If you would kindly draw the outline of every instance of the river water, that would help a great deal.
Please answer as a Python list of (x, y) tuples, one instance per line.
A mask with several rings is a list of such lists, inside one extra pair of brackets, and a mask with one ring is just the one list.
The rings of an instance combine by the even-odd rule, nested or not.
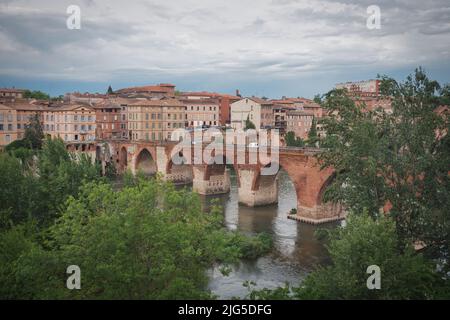
[(292, 208), (296, 208), (296, 195), (294, 187), (286, 172), (281, 170), (279, 178), (279, 203), (275, 205), (251, 208), (238, 204), (238, 191), (234, 171), (231, 171), (231, 190), (229, 194), (201, 197), (205, 210), (210, 206), (213, 199), (218, 199), (222, 205), (226, 226), (231, 230), (239, 230), (247, 234), (253, 234), (261, 232), (266, 232), (272, 235), (273, 243), (273, 248), (270, 253), (255, 260), (245, 261), (234, 267), (232, 272), (227, 276), (222, 275), (218, 267), (209, 271), (210, 282), (209, 289), (222, 300), (237, 297), (244, 298), (248, 293), (247, 288), (243, 286), (244, 281), (248, 280), (256, 282), (256, 289), (280, 287), (288, 282), (297, 286), (317, 264), (327, 263), (329, 259), (323, 242), (315, 237), (315, 231), (319, 228), (333, 228), (336, 222), (318, 227), (287, 219), (287, 214)]

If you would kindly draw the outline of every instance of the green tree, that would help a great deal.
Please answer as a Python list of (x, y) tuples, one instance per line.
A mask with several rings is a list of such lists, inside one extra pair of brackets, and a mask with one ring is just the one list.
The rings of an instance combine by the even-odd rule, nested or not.
[(110, 84), (107, 90), (107, 94), (113, 94), (114, 92)]
[(8, 228), (13, 224), (26, 220), (31, 213), (30, 205), (28, 200), (30, 196), (37, 195), (32, 190), (34, 180), (32, 176), (26, 174), (23, 170), (20, 160), (6, 153), (0, 153), (0, 175), (3, 179), (0, 179), (0, 230)]
[[(423, 258), (420, 254), (416, 254), (411, 246), (407, 246), (401, 254), (399, 250), (400, 242), (396, 232), (395, 221), (387, 217), (374, 220), (366, 214), (352, 216), (348, 218), (346, 227), (341, 227), (331, 233), (331, 241), (328, 248), (332, 261), (330, 266), (317, 270), (307, 277), (300, 287), (295, 289), (295, 297), (302, 299), (428, 299), (440, 296), (442, 284), (438, 276), (434, 271), (434, 265)], [(371, 264), (380, 267), (381, 290), (369, 290), (366, 283), (369, 276), (366, 271)]]
[(248, 115), (246, 120), (245, 122), (245, 126), (244, 130), (255, 129), (256, 129), (256, 127), (254, 123), (249, 119), (249, 115)]
[(320, 94), (316, 94), (313, 99), (314, 102), (318, 104), (321, 104), (322, 102), (322, 96)]
[(27, 126), (25, 130), (24, 137), (25, 143), (26, 143), (33, 149), (41, 149), (44, 136), (43, 129), (39, 114), (36, 113), (30, 118), (30, 122), (28, 126)]
[(307, 144), (308, 146), (313, 147), (317, 146), (317, 142), (319, 141), (317, 133), (317, 124), (316, 119), (317, 118), (313, 117), (311, 125), (311, 127), (308, 133)]
[(290, 131), (286, 133), (285, 137), (286, 145), (288, 146), (299, 147), (303, 147), (305, 144), (303, 140), (299, 137), (296, 137), (294, 132), (292, 131)]
[(86, 181), (93, 181), (101, 179), (101, 169), (99, 165), (94, 163), (86, 154), (72, 154), (67, 151), (64, 142), (60, 139), (55, 139), (47, 138), (44, 143), (41, 151), (38, 156), (37, 165), (37, 171), (39, 178), (39, 189), (41, 194), (40, 201), (37, 205), (43, 207), (42, 212), (44, 215), (39, 219), (45, 222), (51, 221), (59, 212), (64, 205), (68, 197), (77, 195), (80, 187)]
[[(46, 240), (41, 243), (34, 241), (30, 244), (26, 235), (21, 229), (12, 229), (1, 238), (5, 251), (0, 254), (0, 280), (3, 288), (1, 297), (39, 299), (190, 299), (213, 298), (207, 288), (207, 270), (214, 263), (236, 263), (240, 258), (265, 253), (271, 244), (267, 237), (247, 238), (238, 233), (226, 231), (222, 226), (223, 218), (215, 206), (209, 214), (203, 214), (198, 195), (186, 190), (176, 190), (174, 186), (159, 179), (144, 180), (140, 179), (136, 185), (124, 188), (115, 193), (110, 185), (102, 182), (89, 182), (82, 187), (77, 197), (69, 197), (65, 211), (46, 234)], [(65, 286), (67, 266), (77, 264), (82, 269), (83, 289), (70, 291)], [(10, 248), (7, 244), (15, 242)], [(2, 284), (9, 284), (8, 289)]]
[(35, 91), (25, 90), (23, 96), (25, 97), (23, 98), (28, 98), (40, 100), (50, 100), (50, 96), (47, 94), (41, 91)]
[(398, 235), (405, 245), (418, 241), (425, 242), (428, 251), (443, 257), (447, 256), (450, 245), (450, 178), (448, 174), (448, 165), (450, 161), (449, 120), (447, 115), (440, 115), (435, 112), (442, 99), (437, 82), (429, 79), (420, 67), (413, 75), (408, 76), (404, 84), (387, 77), (382, 77), (381, 88), (382, 97), (392, 101), (392, 113), (380, 108), (370, 111), (363, 105), (358, 105), (341, 90), (334, 90), (328, 93), (322, 106), (328, 111), (329, 116), (323, 120), (326, 137), (320, 142), (325, 151), (318, 156), (325, 166), (331, 166), (336, 169), (336, 178), (329, 189), (325, 192), (325, 199), (344, 203), (350, 211), (362, 212), (365, 207), (373, 217), (377, 217), (381, 209), (388, 205), (390, 209), (389, 214), (395, 219)]
[[(253, 299), (371, 299), (437, 299), (450, 297), (450, 290), (449, 283), (443, 280), (435, 270), (435, 264), (425, 259), (421, 254), (417, 254), (411, 246), (404, 247), (402, 251), (398, 250), (403, 245), (396, 232), (395, 221), (389, 217), (383, 217), (375, 220), (366, 213), (354, 214), (347, 219), (346, 226), (328, 232), (329, 243), (327, 247), (332, 263), (325, 267), (320, 267), (307, 276), (300, 286), (296, 287), (287, 286), (274, 289), (250, 290), (248, 298)], [(374, 265), (380, 267), (380, 281), (381, 289), (367, 289), (367, 280), (371, 274), (367, 274), (368, 267)]]

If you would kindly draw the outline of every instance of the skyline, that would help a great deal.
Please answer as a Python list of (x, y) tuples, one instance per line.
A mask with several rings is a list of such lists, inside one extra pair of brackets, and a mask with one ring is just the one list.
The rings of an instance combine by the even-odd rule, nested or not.
[[(219, 2), (192, 0), (180, 2), (175, 0), (163, 4), (140, 0), (130, 1), (126, 8), (122, 8), (119, 1), (82, 0), (78, 1), (60, 1), (56, 4), (51, 1), (19, 0), (0, 3), (0, 87), (13, 87), (45, 91), (53, 96), (75, 91), (104, 93), (110, 84), (114, 90), (125, 87), (169, 82), (175, 84), (180, 91), (213, 91), (233, 94), (237, 88), (245, 96), (266, 96), (270, 98), (285, 96), (302, 96), (311, 99), (315, 94), (327, 92), (340, 82), (374, 79), (379, 74), (386, 74), (400, 80), (420, 66), (424, 67), (430, 77), (444, 84), (450, 82), (450, 2), (439, 0), (422, 3), (418, 1), (322, 1), (268, 0), (258, 1), (259, 7), (251, 1), (232, 1), (225, 4)], [(69, 30), (65, 24), (68, 17), (66, 10), (69, 5), (78, 5), (81, 9), (81, 30)], [(370, 30), (366, 27), (367, 7), (373, 4), (378, 5), (381, 11), (381, 29)]]

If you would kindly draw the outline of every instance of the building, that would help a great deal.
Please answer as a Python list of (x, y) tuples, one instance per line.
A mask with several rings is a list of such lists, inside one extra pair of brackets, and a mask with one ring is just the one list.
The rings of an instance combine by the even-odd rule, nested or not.
[(96, 110), (91, 105), (77, 104), (70, 104), (57, 107), (50, 107), (43, 111), (43, 124), (44, 134), (48, 135), (54, 138), (60, 138), (67, 142), (76, 142), (95, 141), (96, 137)]
[(272, 127), (273, 123), (273, 109), (272, 111), (273, 104), (271, 101), (255, 97), (250, 97), (248, 98), (244, 98), (231, 104), (231, 127), (235, 129), (245, 129), (246, 121), (247, 119), (251, 121), (255, 126), (257, 130), (264, 128), (268, 128)]
[(218, 98), (206, 98), (192, 99), (186, 98), (184, 99), (179, 99), (181, 103), (185, 105), (185, 122), (186, 122), (185, 126), (191, 128), (198, 127), (202, 127), (219, 126), (220, 102)]
[(2, 150), (5, 146), (14, 141), (17, 140), (17, 131), (16, 110), (11, 107), (1, 104), (0, 105), (0, 147)]
[(314, 118), (314, 114), (310, 112), (306, 111), (294, 110), (289, 110), (286, 114), (286, 132), (294, 132), (295, 136), (303, 139), (307, 138), (310, 129)]
[(349, 94), (357, 96), (378, 96), (380, 93), (380, 80), (367, 80), (363, 81), (351, 82), (339, 83), (335, 85), (336, 89), (346, 89), (349, 93)]
[(109, 99), (101, 102), (95, 105), (94, 108), (96, 112), (96, 140), (117, 139), (123, 139), (127, 138), (127, 127), (126, 108), (128, 105), (128, 101), (121, 101), (118, 99)]
[(391, 113), (392, 111), (392, 100), (389, 98), (373, 97), (367, 96), (363, 96), (365, 97), (354, 97), (352, 98), (355, 102), (357, 105), (362, 106), (364, 105), (364, 109), (368, 111), (372, 111), (378, 108), (383, 108), (386, 112)]
[(185, 105), (176, 99), (162, 99), (160, 100), (140, 100), (128, 105), (128, 135), (130, 140), (137, 141), (141, 140), (150, 141), (163, 141), (171, 139), (173, 130), (181, 128), (185, 128), (186, 114), (185, 109)]
[(184, 101), (191, 100), (216, 99), (218, 103), (218, 125), (223, 126), (230, 125), (231, 121), (231, 114), (230, 112), (231, 108), (231, 104), (241, 99), (241, 97), (236, 95), (236, 96), (231, 95), (212, 92), (207, 92), (203, 91), (201, 92), (182, 92), (179, 96), (180, 99)]
[(40, 116), (41, 122), (43, 122), (42, 115), (43, 111), (47, 109), (48, 105), (36, 104), (22, 101), (19, 102), (0, 104), (0, 147), (3, 147), (12, 142), (19, 139), (23, 139), (26, 127), (29, 125), (31, 118), (37, 114)]
[(175, 98), (175, 85), (171, 84), (164, 84), (163, 84), (134, 87), (119, 89), (113, 93), (124, 98), (149, 98), (156, 99), (167, 98), (167, 97), (171, 98)]
[(13, 88), (0, 88), (0, 99), (5, 100), (22, 99), (24, 96), (25, 90)]
[(87, 93), (89, 92), (83, 93), (75, 92), (73, 93), (66, 93), (64, 97), (64, 101), (67, 103), (75, 103), (92, 104), (99, 103), (109, 98), (109, 96), (105, 94), (94, 93)]

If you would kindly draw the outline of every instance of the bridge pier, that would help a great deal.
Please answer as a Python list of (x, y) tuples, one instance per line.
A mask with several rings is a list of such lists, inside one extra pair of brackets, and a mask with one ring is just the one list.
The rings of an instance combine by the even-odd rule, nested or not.
[(252, 167), (248, 166), (245, 168), (239, 168), (238, 172), (239, 178), (239, 186), (238, 190), (239, 196), (239, 203), (252, 207), (279, 203), (278, 202), (278, 175), (271, 175), (265, 176), (261, 175), (259, 167), (255, 165)]
[(225, 165), (193, 165), (193, 191), (198, 193), (202, 195), (209, 195), (229, 193), (230, 189), (230, 175), (228, 170)]
[(297, 208), (297, 214), (293, 215), (289, 215), (288, 218), (299, 221), (312, 224), (320, 224), (344, 219), (346, 217), (345, 212), (342, 206), (338, 203), (324, 203), (326, 204), (321, 204), (310, 207), (298, 205)]

